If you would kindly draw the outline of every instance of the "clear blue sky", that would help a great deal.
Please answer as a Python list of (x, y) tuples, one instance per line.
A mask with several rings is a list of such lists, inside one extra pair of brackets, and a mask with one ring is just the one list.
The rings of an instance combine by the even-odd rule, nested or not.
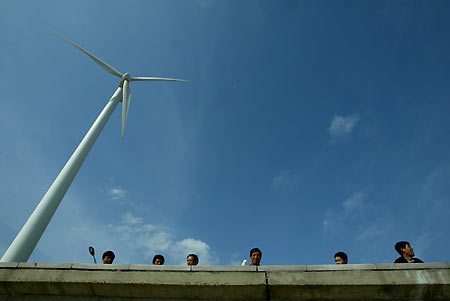
[(184, 264), (187, 252), (199, 253), (201, 265), (239, 265), (253, 247), (262, 248), (264, 265), (331, 264), (336, 251), (347, 251), (351, 263), (389, 263), (397, 257), (392, 245), (399, 240), (410, 240), (418, 257), (427, 262), (448, 261), (450, 218), (450, 1), (75, 1), (0, 1), (0, 134), (0, 250), (3, 254), (121, 81), (101, 69), (85, 55), (48, 30), (53, 28), (121, 71), (136, 76), (156, 76), (189, 79), (190, 83), (156, 82), (133, 82), (131, 103), (124, 141), (120, 141), (121, 107), (117, 108), (81, 169), (29, 261), (92, 263), (87, 247), (93, 244), (99, 257), (104, 250), (115, 250), (117, 263), (150, 263), (154, 254), (165, 254), (167, 264)]

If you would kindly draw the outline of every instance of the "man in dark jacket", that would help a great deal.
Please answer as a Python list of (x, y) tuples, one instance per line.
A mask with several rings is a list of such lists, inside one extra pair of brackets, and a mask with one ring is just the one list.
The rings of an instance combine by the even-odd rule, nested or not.
[(418, 258), (414, 258), (414, 253), (413, 249), (407, 241), (400, 241), (395, 244), (395, 250), (401, 255), (400, 257), (396, 259), (394, 263), (423, 263), (423, 261)]

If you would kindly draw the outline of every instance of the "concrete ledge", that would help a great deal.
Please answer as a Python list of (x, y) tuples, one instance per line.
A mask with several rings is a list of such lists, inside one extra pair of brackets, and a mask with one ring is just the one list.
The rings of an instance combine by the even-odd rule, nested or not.
[(262, 272), (277, 271), (305, 271), (307, 270), (307, 266), (305, 265), (301, 266), (260, 266), (258, 267), (258, 271)]
[(268, 271), (268, 284), (272, 300), (390, 300), (450, 300), (450, 269), (445, 268), (445, 264), (440, 267), (424, 267), (417, 269), (394, 267), (390, 270), (373, 268), (373, 264), (364, 269), (355, 265), (353, 270), (349, 265), (345, 268), (340, 267), (333, 270), (331, 266), (323, 268), (318, 267), (310, 268), (305, 272)]
[(146, 298), (146, 300), (276, 300), (450, 300), (450, 268), (449, 263), (360, 265), (288, 266), (262, 266), (257, 268), (249, 266), (197, 266), (193, 267), (183, 266), (120, 265), (24, 263), (0, 263), (0, 300), (62, 299), (71, 300), (123, 300), (131, 298)]
[(192, 267), (191, 271), (196, 272), (202, 271), (215, 272), (257, 272), (258, 270), (256, 266), (192, 266)]
[(413, 269), (415, 270), (424, 269), (445, 268), (446, 265), (448, 269), (449, 267), (450, 269), (450, 263), (421, 263), (413, 264), (403, 263), (399, 263), (397, 264), (377, 264), (375, 265), (377, 270), (400, 270)]
[(309, 271), (334, 271), (339, 270), (337, 271), (348, 270), (376, 270), (376, 265), (374, 264), (352, 264), (338, 265), (335, 264), (331, 265), (319, 265), (307, 266), (306, 270)]

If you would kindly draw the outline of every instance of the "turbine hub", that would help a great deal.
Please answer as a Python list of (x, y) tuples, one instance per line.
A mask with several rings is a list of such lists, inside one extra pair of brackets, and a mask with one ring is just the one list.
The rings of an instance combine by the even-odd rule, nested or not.
[(122, 80), (128, 80), (129, 81), (131, 77), (129, 73), (125, 73), (124, 75), (123, 73)]

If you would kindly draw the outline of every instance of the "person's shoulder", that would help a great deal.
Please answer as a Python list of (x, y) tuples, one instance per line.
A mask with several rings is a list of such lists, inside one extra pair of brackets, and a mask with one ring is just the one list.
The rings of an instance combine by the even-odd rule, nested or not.
[(424, 263), (421, 259), (417, 258), (413, 258), (415, 264), (416, 263)]
[(401, 256), (395, 260), (394, 263), (408, 263), (408, 261), (404, 258)]

